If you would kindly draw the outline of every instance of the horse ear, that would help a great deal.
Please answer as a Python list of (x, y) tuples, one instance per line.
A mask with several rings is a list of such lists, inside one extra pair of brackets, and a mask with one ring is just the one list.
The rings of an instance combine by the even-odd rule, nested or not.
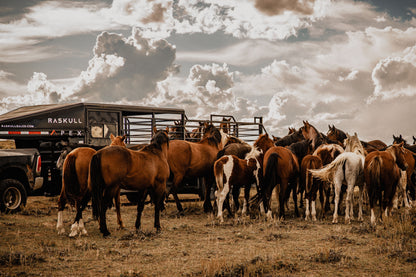
[(157, 133), (157, 129), (155, 125), (153, 128), (153, 133), (156, 134)]
[(111, 132), (110, 137), (111, 141), (114, 141), (115, 138), (113, 134)]
[(403, 140), (400, 144), (399, 142), (399, 147), (403, 147), (404, 143), (404, 142)]
[(354, 136), (357, 137), (358, 137), (357, 133), (355, 132), (354, 131)]
[(127, 136), (128, 135), (124, 134), (121, 139), (123, 142), (126, 138)]
[(169, 127), (167, 125), (166, 130), (166, 132), (169, 133)]

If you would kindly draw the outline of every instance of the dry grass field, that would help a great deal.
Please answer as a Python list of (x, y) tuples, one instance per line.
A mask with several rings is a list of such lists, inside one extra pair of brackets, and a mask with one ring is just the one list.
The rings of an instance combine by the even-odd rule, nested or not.
[[(128, 204), (123, 195), (122, 216), (126, 226), (125, 230), (117, 230), (116, 217), (114, 208), (107, 212), (109, 229), (112, 235), (104, 239), (99, 232), (97, 222), (91, 220), (91, 209), (87, 209), (84, 214), (89, 235), (84, 237), (70, 238), (58, 235), (55, 229), (57, 213), (57, 197), (29, 197), (27, 207), (19, 214), (0, 214), (0, 276), (322, 276), (414, 276), (416, 269), (416, 209), (411, 210), (407, 216), (402, 209), (394, 212), (394, 218), (386, 220), (374, 228), (370, 227), (368, 209), (365, 214), (365, 223), (354, 221), (349, 225), (341, 224), (332, 224), (329, 213), (326, 219), (314, 223), (295, 218), (291, 207), (285, 221), (266, 221), (262, 218), (227, 218), (223, 224), (203, 213), (202, 202), (190, 201), (184, 203), (185, 216), (177, 217), (175, 203), (168, 202), (161, 216), (162, 232), (157, 234), (153, 228), (153, 206), (146, 205), (143, 216), (142, 232), (136, 233), (134, 229), (136, 207)], [(64, 213), (64, 222), (67, 234), (75, 214), (74, 209), (66, 209)]]

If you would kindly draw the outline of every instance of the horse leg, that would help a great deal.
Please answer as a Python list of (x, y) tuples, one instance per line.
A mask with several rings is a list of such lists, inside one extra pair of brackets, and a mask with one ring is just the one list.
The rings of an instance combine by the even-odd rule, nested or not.
[(69, 235), (69, 237), (73, 237), (77, 236), (80, 232), (79, 222), (82, 217), (82, 215), (81, 204), (79, 200), (76, 200), (75, 202), (76, 212), (76, 216), (74, 222), (71, 226), (71, 231)]
[(225, 183), (222, 191), (216, 191), (217, 200), (218, 210), (217, 218), (219, 218), (221, 223), (225, 222), (224, 221), (223, 216), (223, 204), (226, 199), (227, 197), (228, 199), (228, 194), (230, 189), (228, 183)]
[(244, 199), (242, 211), (242, 215), (246, 215), (248, 211), (248, 206), (250, 195), (251, 184), (244, 186)]
[(183, 180), (184, 175), (176, 174), (173, 179), (173, 183), (171, 187), (170, 192), (173, 195), (177, 208), (179, 216), (184, 214), (182, 205), (181, 204), (177, 194), (177, 189)]
[(214, 181), (212, 177), (210, 176), (204, 178), (205, 186), (205, 193), (204, 208), (204, 212), (206, 213), (213, 212), (213, 209), (211, 201), (211, 189), (213, 181)]
[(156, 184), (156, 188), (154, 192), (154, 204), (155, 208), (154, 223), (154, 227), (156, 228), (156, 232), (159, 233), (161, 231), (160, 220), (160, 211), (163, 204), (164, 195), (165, 193), (165, 189), (163, 185), (161, 184), (157, 185)]
[(330, 211), (330, 197), (332, 184), (328, 182), (324, 182), (322, 185), (324, 186), (325, 196), (325, 206), (323, 214), (325, 214), (325, 212)]
[(298, 183), (297, 179), (295, 179), (291, 181), (290, 184), (292, 191), (292, 196), (294, 204), (295, 209), (295, 213), (296, 217), (298, 217), (300, 216), (297, 203), (297, 189)]
[(308, 221), (310, 216), (309, 204), (310, 202), (310, 192), (305, 192), (305, 200), (306, 204), (305, 211), (305, 220)]
[(65, 233), (65, 229), (63, 225), (63, 211), (65, 207), (67, 200), (64, 190), (64, 186), (63, 185), (61, 193), (59, 197), (58, 204), (58, 216), (56, 228), (58, 232), (59, 235), (61, 235)]
[(323, 182), (317, 180), (314, 182), (317, 182), (319, 192), (319, 196), (321, 207), (321, 217), (324, 218), (325, 216), (325, 207), (326, 199), (324, 199), (324, 193)]
[(338, 210), (340, 197), (342, 182), (339, 182), (335, 181), (334, 187), (334, 191), (335, 195), (334, 196), (334, 210), (333, 219), (332, 223), (338, 223)]
[(114, 198), (116, 210), (117, 216), (117, 221), (119, 228), (120, 229), (124, 229), (125, 227), (122, 220), (121, 215), (120, 208), (121, 204), (120, 197), (120, 187), (117, 187), (117, 191), (114, 193), (116, 193)]
[(282, 179), (280, 186), (280, 192), (278, 196), (279, 198), (279, 217), (283, 219), (285, 218), (285, 201), (287, 198), (287, 194), (286, 196), (287, 190), (290, 194), (290, 190), (288, 190), (288, 187), (289, 184), (287, 179)]
[(103, 235), (103, 237), (106, 237), (110, 235), (111, 234), (108, 230), (106, 222), (106, 212), (110, 203), (107, 203), (113, 199), (107, 195), (106, 190), (105, 192), (102, 201), (101, 210), (100, 208), (99, 214), (99, 219), (100, 231)]
[[(143, 211), (144, 207), (145, 200), (147, 195), (147, 190), (139, 190), (138, 192), (138, 196), (137, 213), (135, 225), (136, 231), (137, 232), (141, 231), (140, 230), (141, 224), (141, 215)], [(153, 195), (152, 199), (154, 197)], [(155, 201), (155, 199), (152, 200)]]

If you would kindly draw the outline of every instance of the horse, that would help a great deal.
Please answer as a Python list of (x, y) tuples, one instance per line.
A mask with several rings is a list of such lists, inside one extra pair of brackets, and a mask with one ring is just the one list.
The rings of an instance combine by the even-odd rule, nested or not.
[(401, 176), (400, 170), (406, 171), (407, 165), (403, 146), (403, 142), (399, 144), (394, 144), (386, 149), (385, 151), (374, 151), (368, 154), (365, 159), (364, 169), (364, 173), (367, 191), (368, 193), (371, 213), (370, 222), (373, 227), (376, 223), (376, 218), (374, 212), (374, 206), (378, 198), (380, 209), (380, 219), (382, 219), (382, 213), (384, 209), (385, 216), (389, 216), (391, 213), (392, 203), (395, 192)]
[(218, 129), (212, 125), (209, 125), (206, 129), (206, 133), (200, 142), (192, 142), (179, 140), (171, 141), (168, 153), (168, 161), (170, 169), (172, 181), (170, 192), (173, 196), (179, 213), (183, 213), (183, 209), (176, 192), (184, 177), (203, 177), (205, 181), (205, 192), (204, 211), (207, 212), (212, 211), (212, 205), (210, 199), (210, 195), (211, 185), (214, 181), (213, 170), (213, 166), (217, 156), (218, 151), (222, 149), (222, 136)]
[[(306, 155), (311, 154), (313, 151), (311, 144), (311, 140), (303, 140), (292, 144), (288, 146), (286, 146), (297, 158), (299, 163), (301, 163), (303, 159)], [(303, 205), (303, 190), (298, 186), (292, 186), (293, 190), (292, 193), (300, 193), (300, 206), (302, 209)]]
[[(82, 217), (82, 213), (91, 197), (91, 189), (88, 185), (89, 168), (92, 157), (97, 151), (88, 147), (79, 147), (68, 153), (64, 159), (62, 158), (57, 161), (63, 160), (62, 169), (62, 187), (58, 202), (58, 218), (56, 228), (58, 230), (58, 234), (64, 234), (65, 230), (63, 224), (63, 211), (68, 200), (71, 205), (75, 206), (77, 211), (74, 222), (71, 227), (71, 232), (68, 236), (73, 237), (79, 234), (83, 235), (87, 234)], [(124, 228), (120, 212), (120, 196), (119, 191), (114, 197), (117, 215), (117, 221), (120, 228)], [(114, 137), (112, 133), (110, 136), (111, 141), (112, 141), (110, 145), (126, 146), (124, 142), (126, 135)], [(63, 150), (68, 152), (68, 149)], [(61, 156), (65, 154), (64, 152)]]
[[(303, 159), (301, 163), (300, 176), (300, 187), (304, 188), (305, 190), (306, 209), (305, 210), (305, 220), (309, 220), (310, 214), (312, 217), (312, 221), (316, 221), (316, 209), (315, 205), (317, 193), (318, 189), (320, 193), (321, 211), (323, 217), (325, 213), (325, 204), (328, 200), (327, 199), (323, 200), (323, 195), (324, 185), (322, 181), (313, 177), (309, 171), (311, 169), (320, 169), (322, 166), (322, 160), (318, 156), (310, 155), (306, 155)], [(309, 211), (309, 206), (311, 203), (311, 211)]]
[(275, 142), (275, 146), (287, 146), (293, 143), (301, 141), (305, 139), (300, 130), (296, 131), (295, 129), (294, 132), (289, 134), (284, 137), (279, 139)]
[(169, 176), (168, 151), (169, 145), (169, 138), (166, 130), (157, 131), (155, 128), (150, 144), (138, 151), (131, 150), (120, 146), (109, 146), (98, 151), (92, 158), (90, 166), (89, 184), (92, 190), (92, 199), (93, 213), (94, 217), (98, 217), (100, 230), (104, 237), (110, 235), (106, 222), (106, 210), (111, 204), (111, 198), (121, 189), (138, 190), (138, 196), (137, 215), (135, 225), (136, 231), (140, 230), (141, 222), (141, 215), (144, 208), (145, 199), (149, 191), (153, 201), (155, 210), (154, 217), (154, 226), (157, 232), (161, 231), (159, 214), (163, 204), (166, 188), (166, 183)]
[[(369, 153), (376, 150), (381, 150), (386, 148), (387, 146), (385, 143), (380, 140), (370, 140), (372, 141), (364, 142), (366, 141), (361, 141), (362, 146), (363, 146), (367, 153)], [(334, 124), (332, 127), (329, 124), (329, 129), (327, 133), (327, 137), (332, 140), (339, 141), (340, 143), (344, 143), (344, 141), (346, 138), (346, 133), (343, 131), (339, 129), (335, 128)]]
[[(396, 144), (403, 143), (405, 155), (406, 163), (407, 161), (408, 166), (406, 170), (406, 175), (407, 183), (405, 191), (405, 195), (407, 198), (407, 190), (409, 190), (410, 197), (414, 200), (415, 198), (415, 185), (413, 182), (412, 178), (412, 174), (414, 174), (415, 168), (415, 155), (413, 151), (412, 152), (413, 147), (407, 144), (406, 140), (403, 139), (402, 135), (401, 135), (397, 137), (393, 135), (393, 144)], [(407, 199), (405, 199), (405, 204), (407, 201)]]
[(244, 186), (244, 200), (242, 212), (242, 216), (247, 213), (247, 207), (249, 200), (251, 185), (255, 182), (257, 190), (259, 190), (261, 175), (261, 167), (258, 159), (261, 153), (257, 148), (253, 147), (251, 151), (246, 155), (245, 159), (241, 159), (234, 155), (227, 155), (220, 158), (214, 164), (214, 175), (216, 180), (217, 188), (215, 193), (218, 210), (218, 217), (222, 223), (224, 221), (222, 213), (224, 200), (226, 200), (230, 190), (232, 191), (236, 212), (239, 210), (239, 200), (240, 188)]
[[(299, 166), (297, 158), (289, 149), (279, 146), (275, 146), (268, 149), (264, 156), (263, 177), (263, 186), (261, 189), (264, 206), (267, 212), (267, 217), (271, 219), (272, 218), (272, 214), (270, 202), (273, 190), (277, 185), (276, 197), (279, 203), (279, 217), (284, 218), (285, 214), (284, 208), (286, 200), (289, 197), (292, 186), (296, 186), (299, 170)], [(299, 213), (297, 205), (297, 197), (296, 193), (293, 193), (293, 199), (295, 207), (295, 215), (299, 217)]]
[(174, 121), (174, 125), (172, 126), (167, 127), (167, 129), (169, 137), (170, 140), (181, 139), (188, 139), (190, 138), (190, 134), (189, 133), (184, 127), (184, 123), (181, 122), (183, 121)]
[(336, 159), (321, 169), (315, 170), (310, 170), (312, 176), (333, 184), (335, 193), (335, 204), (333, 218), (333, 223), (338, 223), (338, 209), (342, 184), (345, 183), (347, 187), (346, 209), (345, 214), (345, 223), (349, 224), (353, 216), (353, 191), (355, 186), (358, 186), (360, 190), (359, 195), (359, 209), (358, 220), (362, 221), (363, 219), (362, 215), (363, 195), (363, 170), (365, 154), (365, 151), (356, 133), (350, 137), (347, 133), (347, 138), (344, 142), (345, 146), (345, 152), (338, 155)]
[(206, 122), (200, 121), (198, 127), (192, 130), (192, 132), (188, 134), (188, 136), (187, 140), (197, 142), (195, 141), (200, 141), (203, 135), (203, 131), (207, 124)]
[(224, 133), (229, 134), (230, 134), (231, 130), (231, 117), (228, 118), (228, 119), (225, 117), (223, 117), (222, 120), (221, 124), (220, 122), (219, 130), (222, 130)]
[(247, 153), (248, 153), (252, 150), (252, 146), (240, 139), (230, 136), (224, 147), (217, 154), (217, 159), (218, 159), (225, 155), (234, 155), (241, 159), (244, 159)]

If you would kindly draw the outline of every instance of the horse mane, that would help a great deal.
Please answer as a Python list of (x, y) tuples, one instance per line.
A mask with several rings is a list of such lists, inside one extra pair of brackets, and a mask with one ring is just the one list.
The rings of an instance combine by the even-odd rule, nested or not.
[(344, 142), (345, 146), (345, 151), (348, 152), (354, 152), (361, 155), (365, 156), (365, 151), (363, 146), (358, 138), (357, 134), (355, 132), (354, 136), (347, 136), (347, 138)]
[(275, 143), (276, 146), (286, 146), (291, 144), (295, 142), (298, 142), (300, 138), (302, 139), (304, 138), (301, 131), (299, 130), (300, 131), (296, 131), (282, 138), (277, 140)]
[(252, 158), (256, 159), (262, 154), (262, 150), (258, 148), (253, 146), (250, 152), (246, 154), (245, 159), (248, 160)]
[(311, 142), (311, 140), (305, 140), (297, 142), (290, 144), (292, 145), (287, 146), (288, 149), (299, 158), (299, 157), (303, 157), (307, 155)]
[(156, 132), (156, 133), (151, 140), (150, 144), (143, 147), (142, 150), (145, 151), (154, 152), (154, 150), (162, 150), (162, 145), (165, 144), (169, 145), (169, 138), (167, 132), (164, 130), (163, 130)]

